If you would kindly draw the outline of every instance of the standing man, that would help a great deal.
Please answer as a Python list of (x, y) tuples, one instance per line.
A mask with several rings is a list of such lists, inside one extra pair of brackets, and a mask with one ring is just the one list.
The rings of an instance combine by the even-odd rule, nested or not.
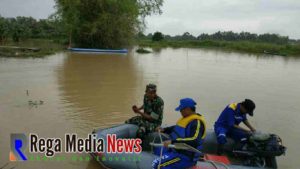
[[(251, 125), (247, 119), (247, 114), (248, 114), (253, 117), (253, 112), (255, 108), (255, 103), (251, 100), (246, 98), (243, 102), (239, 103), (233, 103), (228, 105), (223, 111), (220, 115), (218, 119), (215, 123), (214, 128), (217, 137), (218, 145), (218, 154), (222, 154), (223, 152), (223, 147), (224, 145), (227, 141), (226, 136), (230, 137), (236, 141), (241, 143), (241, 147), (246, 144), (248, 140), (252, 133), (256, 131), (254, 127)], [(239, 126), (239, 125), (242, 121), (250, 130), (244, 128)]]
[[(169, 144), (178, 143), (184, 143), (196, 149), (201, 150), (203, 141), (206, 135), (206, 129), (205, 120), (202, 115), (195, 113), (196, 109), (196, 103), (193, 99), (189, 98), (185, 98), (180, 100), (180, 104), (175, 110), (181, 112), (182, 118), (178, 120), (176, 125), (168, 128), (160, 129), (161, 131), (170, 135), (171, 140), (165, 141), (163, 145), (167, 148)], [(160, 158), (155, 159), (152, 164), (154, 169), (182, 169), (191, 167), (195, 165), (200, 158), (201, 154), (185, 150), (170, 149), (168, 152), (164, 152), (160, 162)]]
[(152, 84), (148, 84), (146, 87), (145, 95), (144, 96), (143, 105), (139, 108), (135, 105), (132, 106), (132, 110), (138, 115), (126, 121), (125, 122), (125, 123), (138, 125), (139, 128), (137, 132), (137, 137), (141, 138), (142, 139), (144, 138), (146, 134), (153, 132), (156, 128), (162, 124), (163, 114), (164, 103), (161, 97), (159, 97), (156, 93), (157, 89), (156, 85)]

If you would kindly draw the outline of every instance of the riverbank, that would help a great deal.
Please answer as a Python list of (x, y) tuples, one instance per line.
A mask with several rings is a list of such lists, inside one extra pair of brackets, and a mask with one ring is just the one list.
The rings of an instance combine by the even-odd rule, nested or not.
[(289, 56), (299, 56), (300, 58), (300, 45), (298, 44), (281, 45), (268, 43), (253, 42), (247, 41), (235, 41), (237, 42), (231, 41), (202, 41), (198, 40), (190, 41), (184, 41), (164, 40), (160, 41), (144, 40), (137, 40), (136, 42), (140, 47), (163, 48), (169, 47), (178, 48), (184, 47), (187, 48), (219, 48), (227, 50), (234, 50), (242, 52), (268, 54), (274, 55)]
[(55, 40), (39, 39), (28, 39), (30, 40), (26, 40), (18, 42), (9, 41), (5, 43), (0, 45), (0, 57), (17, 57), (24, 58), (31, 57), (35, 58), (44, 57), (55, 53), (63, 50), (66, 48), (64, 44), (59, 41)]
[[(245, 41), (208, 41), (190, 40), (180, 41), (170, 40), (154, 41), (147, 39), (140, 39), (135, 42), (142, 49), (143, 47), (160, 48), (164, 48), (168, 47), (177, 48), (218, 48), (226, 50), (233, 50), (241, 52), (276, 55), (285, 56), (295, 56), (300, 57), (300, 44), (278, 45), (280, 44), (265, 43)], [(58, 40), (36, 39), (29, 39), (18, 43), (10, 41), (0, 45), (0, 57), (44, 57), (66, 49), (66, 45), (62, 42)]]

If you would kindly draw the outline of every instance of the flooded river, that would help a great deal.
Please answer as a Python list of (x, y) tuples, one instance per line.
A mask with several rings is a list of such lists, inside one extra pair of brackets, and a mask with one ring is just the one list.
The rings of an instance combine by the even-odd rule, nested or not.
[(180, 116), (174, 109), (181, 97), (193, 97), (198, 103), (198, 110), (206, 117), (209, 128), (211, 128), (218, 115), (228, 103), (249, 98), (253, 99), (257, 105), (254, 117), (249, 119), (258, 130), (276, 133), (283, 138), (283, 142), (288, 148), (286, 156), (278, 158), (279, 168), (300, 168), (300, 134), (299, 130), (300, 126), (300, 59), (265, 55), (260, 56), (207, 49), (167, 49), (157, 50), (150, 54), (143, 55), (131, 52), (127, 55), (99, 55), (67, 53), (60, 53), (41, 59), (30, 59), (0, 58), (0, 155), (0, 167), (22, 169), (38, 168), (49, 169), (57, 168), (74, 169), (90, 169), (99, 168), (96, 162), (74, 161), (38, 161), (9, 163), (10, 139), (10, 133), (35, 133), (43, 137), (59, 137), (63, 138), (65, 133), (76, 133), (81, 137), (85, 137), (93, 128), (113, 126), (121, 123), (135, 114), (131, 110), (131, 104), (141, 104), (146, 84), (151, 83), (158, 84), (158, 94), (165, 100), (165, 107), (164, 124), (174, 124)]

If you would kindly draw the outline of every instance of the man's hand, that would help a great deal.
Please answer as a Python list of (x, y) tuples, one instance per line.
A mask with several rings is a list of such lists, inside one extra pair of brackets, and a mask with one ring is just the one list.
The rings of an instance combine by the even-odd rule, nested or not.
[(168, 140), (163, 142), (164, 146), (165, 147), (169, 147), (167, 146), (171, 144), (171, 140)]
[(132, 110), (136, 113), (139, 111), (136, 105), (133, 105), (132, 108)]
[(256, 133), (256, 130), (254, 129), (248, 132), (250, 133), (248, 134), (252, 135)]
[(249, 134), (252, 134), (252, 131), (250, 130), (244, 129), (246, 128), (241, 127), (238, 125), (234, 125), (234, 127), (244, 131), (245, 132)]
[(256, 129), (252, 126), (248, 120), (247, 120), (243, 122), (245, 123), (244, 124), (250, 129), (252, 133), (256, 132)]

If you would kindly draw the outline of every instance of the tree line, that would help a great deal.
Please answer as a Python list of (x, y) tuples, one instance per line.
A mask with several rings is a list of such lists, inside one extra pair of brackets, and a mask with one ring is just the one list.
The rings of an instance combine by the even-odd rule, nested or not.
[(31, 38), (45, 38), (49, 39), (54, 38), (61, 38), (66, 36), (66, 35), (63, 28), (62, 23), (57, 20), (52, 18), (44, 19), (37, 20), (31, 17), (24, 17), (20, 16), (15, 18), (5, 18), (0, 16), (0, 43), (4, 43), (10, 39), (11, 39), (15, 42), (20, 42), (18, 41), (23, 40)]
[(151, 39), (154, 41), (159, 41), (163, 39), (174, 41), (185, 41), (196, 40), (204, 41), (208, 40), (215, 41), (244, 41), (261, 42), (277, 44), (300, 43), (300, 40), (289, 39), (289, 37), (276, 34), (264, 33), (266, 34), (258, 34), (247, 32), (236, 33), (231, 31), (227, 31), (223, 32), (219, 31), (212, 34), (207, 34), (203, 33), (198, 36), (194, 36), (188, 32), (175, 36), (165, 35), (160, 32), (156, 32), (153, 34), (144, 35), (142, 32), (145, 26), (144, 21), (144, 17), (156, 13), (161, 13), (160, 8), (162, 4), (163, 0), (141, 0), (135, 1), (127, 0), (122, 1), (108, 0), (90, 0), (88, 4), (86, 0), (56, 0), (57, 6), (57, 12), (46, 19), (37, 20), (31, 17), (27, 17), (5, 18), (0, 16), (0, 43), (4, 43), (10, 39), (16, 42), (30, 38), (63, 39), (66, 43), (70, 42), (73, 46), (80, 47), (111, 48), (118, 48), (130, 45), (134, 38), (143, 39)]
[(154, 41), (159, 41), (163, 39), (168, 40), (178, 41), (191, 40), (199, 40), (203, 41), (207, 40), (220, 41), (244, 41), (261, 42), (279, 44), (287, 44), (291, 42), (296, 43), (300, 43), (300, 40), (295, 40), (291, 39), (290, 40), (288, 36), (283, 36), (276, 34), (267, 33), (263, 34), (258, 34), (247, 32), (236, 33), (231, 31), (225, 31), (223, 32), (219, 31), (217, 32), (212, 34), (208, 34), (204, 33), (199, 35), (200, 36), (194, 36), (188, 32), (186, 32), (181, 35), (169, 36), (171, 35), (164, 35), (160, 32), (156, 32), (153, 34), (144, 35), (143, 33), (138, 33), (138, 38), (142, 38), (151, 39)]

